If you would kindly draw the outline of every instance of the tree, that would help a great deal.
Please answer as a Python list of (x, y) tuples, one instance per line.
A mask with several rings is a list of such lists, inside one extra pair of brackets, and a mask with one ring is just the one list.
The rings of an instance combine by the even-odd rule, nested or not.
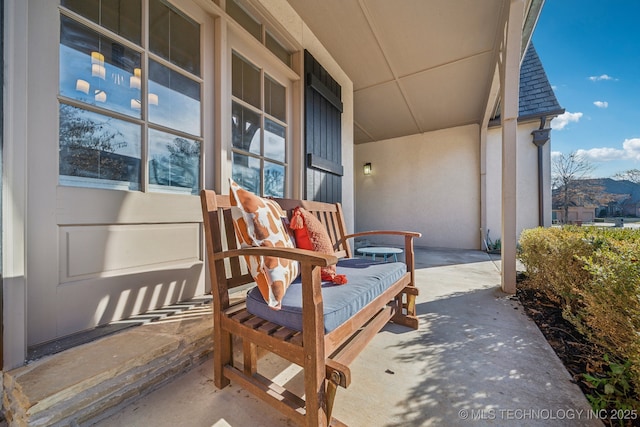
[(111, 119), (106, 118), (99, 122), (95, 117), (83, 115), (83, 110), (61, 103), (60, 112), (60, 129), (59, 133), (60, 161), (59, 171), (60, 175), (74, 176), (125, 181), (129, 179), (128, 165), (124, 157), (117, 154), (117, 150), (128, 145), (121, 132), (111, 125)]
[(640, 169), (632, 169), (621, 172), (614, 174), (614, 178), (622, 180), (627, 180), (637, 184), (640, 184)]
[(198, 191), (199, 183), (200, 143), (179, 137), (175, 137), (172, 142), (166, 144), (166, 152), (154, 156), (149, 163), (149, 182), (155, 184), (187, 188), (191, 188), (194, 192)]
[(582, 199), (597, 191), (584, 182), (580, 181), (588, 177), (594, 171), (595, 166), (582, 156), (575, 152), (573, 152), (567, 155), (561, 154), (554, 158), (552, 162), (552, 185), (556, 192), (555, 202), (564, 210), (564, 216), (565, 222), (568, 218), (568, 210), (571, 203), (579, 204), (582, 197)]

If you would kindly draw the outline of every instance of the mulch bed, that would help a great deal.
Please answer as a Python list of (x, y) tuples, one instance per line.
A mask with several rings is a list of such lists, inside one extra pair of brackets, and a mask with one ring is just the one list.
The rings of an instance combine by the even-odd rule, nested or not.
[[(572, 377), (574, 382), (579, 385), (585, 395), (592, 394), (594, 390), (585, 382), (582, 375), (588, 373), (596, 377), (606, 377), (608, 368), (602, 363), (604, 351), (596, 346), (576, 330), (574, 326), (562, 317), (562, 311), (558, 304), (534, 289), (518, 286), (516, 296), (523, 306), (525, 312), (537, 325)], [(609, 419), (605, 419), (603, 424), (613, 426), (640, 426), (640, 419), (632, 420), (626, 420), (625, 424), (615, 423)], [(609, 408), (607, 413), (614, 411), (619, 408)], [(638, 415), (640, 418), (640, 408)]]
[(562, 361), (574, 380), (582, 389), (585, 394), (592, 391), (582, 380), (582, 374), (588, 372), (592, 374), (600, 367), (594, 365), (594, 361), (602, 360), (602, 352), (577, 331), (573, 325), (563, 318), (561, 308), (555, 303), (536, 290), (518, 288), (516, 295), (524, 307), (526, 314), (534, 321), (558, 356)]

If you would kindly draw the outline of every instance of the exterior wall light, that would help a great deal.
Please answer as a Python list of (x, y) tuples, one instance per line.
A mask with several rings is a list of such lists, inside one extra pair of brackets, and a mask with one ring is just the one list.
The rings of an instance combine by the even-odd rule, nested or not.
[(365, 163), (364, 166), (363, 171), (364, 175), (370, 175), (372, 170), (372, 166), (371, 163)]

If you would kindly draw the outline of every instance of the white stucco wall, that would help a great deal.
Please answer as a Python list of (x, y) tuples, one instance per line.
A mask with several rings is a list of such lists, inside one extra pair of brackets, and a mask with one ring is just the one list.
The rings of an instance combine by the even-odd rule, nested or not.
[[(517, 235), (519, 236), (522, 230), (539, 226), (538, 195), (538, 149), (533, 143), (532, 131), (539, 128), (539, 122), (518, 123), (518, 138), (517, 155), (518, 159), (517, 170)], [(486, 145), (487, 149), (486, 186), (486, 196), (487, 228), (490, 238), (494, 241), (501, 237), (501, 189), (502, 185), (501, 166), (501, 147), (502, 135), (500, 127), (488, 129)], [(544, 226), (550, 226), (551, 219), (550, 147), (551, 143), (547, 142), (543, 148), (543, 155), (544, 197), (545, 209)]]
[[(356, 145), (354, 160), (356, 194), (356, 230), (405, 230), (422, 232), (423, 237), (415, 241), (415, 246), (478, 249), (480, 240), (480, 156), (479, 125), (469, 125), (460, 127), (363, 144)], [(387, 244), (402, 244), (401, 240), (389, 238), (370, 239), (370, 243)], [(372, 174), (368, 176), (363, 175), (363, 164), (372, 162)]]

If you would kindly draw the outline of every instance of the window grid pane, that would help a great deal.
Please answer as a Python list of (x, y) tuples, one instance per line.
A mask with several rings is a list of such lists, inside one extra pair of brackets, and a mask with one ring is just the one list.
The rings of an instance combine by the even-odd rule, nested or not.
[(265, 112), (286, 123), (286, 91), (285, 87), (276, 82), (267, 75), (265, 75)]
[[(68, 105), (61, 104), (59, 111), (60, 141), (60, 157), (59, 168), (60, 182), (78, 186), (112, 188), (122, 188), (134, 190), (139, 189), (140, 175), (141, 149), (140, 142), (141, 130), (139, 125), (101, 115)], [(67, 177), (76, 177), (71, 180)]]
[(141, 44), (141, 0), (62, 0), (61, 5), (129, 40), (139, 45)]
[(286, 155), (286, 128), (283, 126), (269, 119), (265, 118), (264, 152), (265, 157), (284, 163)]
[(177, 193), (197, 195), (200, 187), (200, 169), (201, 145), (199, 141), (188, 139), (157, 130), (149, 129), (149, 183), (152, 190)]
[(261, 119), (259, 114), (248, 108), (243, 106), (236, 102), (232, 102), (232, 144), (234, 148), (260, 155), (262, 151), (260, 134), (261, 128)]
[[(232, 101), (232, 146), (233, 150), (232, 173), (233, 179), (246, 189), (266, 196), (284, 197), (287, 167), (286, 162), (287, 141), (286, 112), (286, 88), (267, 75), (261, 70), (232, 51), (232, 95), (236, 100)], [(262, 86), (263, 93), (251, 93), (252, 97), (264, 99), (264, 107), (258, 111), (259, 106), (249, 102), (246, 88), (259, 86), (261, 79), (265, 82)], [(255, 105), (256, 109), (240, 102), (239, 100)]]
[(245, 189), (254, 193), (255, 194), (261, 194), (261, 159), (234, 152), (232, 158), (232, 179)]
[(262, 41), (262, 28), (261, 24), (252, 17), (239, 5), (233, 0), (231, 0), (226, 3), (227, 11), (232, 18), (246, 30), (255, 38), (260, 41)]
[(149, 60), (149, 93), (148, 97), (149, 107), (148, 112), (150, 121), (157, 124), (194, 135), (201, 136), (201, 126), (200, 115), (201, 103), (200, 84), (177, 72), (166, 67), (155, 61)]
[(200, 29), (198, 24), (161, 0), (149, 0), (149, 45), (150, 51), (156, 54), (187, 71), (197, 76), (201, 76), (200, 69)]
[(62, 16), (60, 31), (60, 94), (83, 102), (133, 117), (140, 118), (141, 114), (139, 106), (135, 101), (140, 99), (140, 71), (141, 55), (111, 39), (97, 33), (67, 17)]
[(289, 67), (291, 67), (291, 54), (267, 31), (265, 43), (266, 47), (280, 59), (283, 63)]
[[(143, 69), (143, 57), (149, 54), (123, 46), (124, 40), (87, 27), (69, 16), (60, 14), (60, 73), (59, 90), (61, 95), (74, 101), (61, 100), (59, 109), (60, 131), (59, 183), (63, 185), (129, 190), (149, 189), (155, 191), (189, 194), (197, 194), (200, 190), (202, 149), (201, 137), (201, 82), (149, 58), (149, 70)], [(159, 51), (159, 55), (192, 75), (200, 76), (200, 25), (189, 19), (164, 0), (142, 0), (149, 3), (150, 14), (151, 44)], [(61, 5), (140, 45), (142, 27), (141, 13), (134, 12), (141, 8), (141, 0), (61, 0)], [(161, 126), (167, 130), (149, 129), (146, 139), (142, 132), (141, 120)], [(142, 176), (148, 177), (148, 187), (141, 185)], [(141, 165), (149, 167), (149, 173), (143, 175)], [(90, 112), (82, 104), (92, 105)], [(143, 140), (149, 147), (143, 151)], [(137, 31), (136, 41), (130, 36)]]
[(287, 66), (291, 69), (292, 61), (292, 55), (277, 39), (277, 38), (268, 31), (261, 20), (255, 18), (242, 6), (235, 0), (227, 0), (226, 5), (226, 12), (243, 28), (252, 36), (261, 43), (268, 49)]
[(265, 161), (264, 164), (264, 180), (265, 184), (264, 195), (274, 197), (284, 197), (285, 179), (285, 166)]
[(261, 105), (260, 69), (243, 59), (234, 52), (232, 55), (232, 95), (260, 109)]

